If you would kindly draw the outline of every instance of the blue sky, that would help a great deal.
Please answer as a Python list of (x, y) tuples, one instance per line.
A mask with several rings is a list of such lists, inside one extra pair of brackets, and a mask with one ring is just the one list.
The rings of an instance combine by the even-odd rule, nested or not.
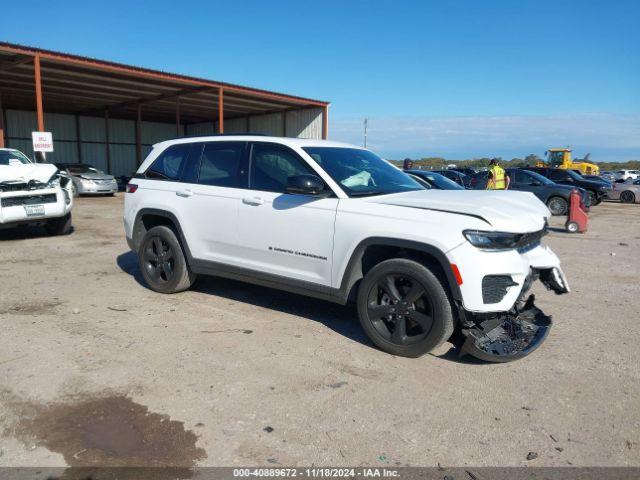
[(369, 145), (389, 158), (443, 155), (451, 159), (487, 156), (519, 157), (531, 153), (543, 154), (545, 147), (571, 145), (579, 156), (589, 151), (596, 160), (640, 159), (640, 0), (527, 1), (500, 0), (400, 1), (334, 1), (312, 2), (288, 1), (194, 1), (172, 2), (7, 2), (3, 5), (4, 26), (0, 38), (4, 40), (332, 101), (329, 137), (361, 144), (363, 118), (370, 118)]

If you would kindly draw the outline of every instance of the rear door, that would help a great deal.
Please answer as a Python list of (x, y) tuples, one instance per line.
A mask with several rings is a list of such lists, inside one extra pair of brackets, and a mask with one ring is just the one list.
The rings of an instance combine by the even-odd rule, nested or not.
[(304, 159), (293, 150), (281, 144), (255, 141), (250, 148), (249, 187), (239, 205), (239, 231), (238, 246), (241, 250), (241, 261), (245, 267), (266, 273), (327, 286), (331, 286), (331, 276), (334, 224), (339, 199), (327, 195), (311, 196), (286, 193), (286, 184), (289, 176), (305, 174), (317, 175)]
[(229, 264), (237, 264), (240, 253), (237, 243), (238, 237), (238, 209), (246, 187), (246, 142), (224, 141), (196, 143), (195, 151), (183, 173), (181, 187), (176, 193), (182, 221), (192, 256), (200, 260)]

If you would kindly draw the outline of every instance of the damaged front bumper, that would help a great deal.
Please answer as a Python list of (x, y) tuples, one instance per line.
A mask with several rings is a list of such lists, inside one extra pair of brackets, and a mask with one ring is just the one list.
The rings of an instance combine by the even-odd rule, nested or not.
[(551, 328), (552, 318), (535, 306), (535, 295), (526, 296), (533, 282), (539, 279), (547, 288), (558, 294), (568, 293), (570, 289), (562, 271), (558, 268), (549, 268), (545, 269), (531, 269), (518, 299), (510, 311), (490, 314), (467, 314), (461, 330), (465, 340), (460, 349), (460, 356), (471, 355), (479, 359), (490, 362), (508, 362), (523, 358), (533, 352), (544, 342)]

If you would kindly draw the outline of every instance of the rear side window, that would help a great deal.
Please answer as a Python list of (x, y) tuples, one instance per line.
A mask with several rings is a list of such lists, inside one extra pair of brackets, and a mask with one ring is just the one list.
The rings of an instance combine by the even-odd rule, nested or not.
[(145, 174), (147, 178), (161, 179), (166, 180), (178, 180), (187, 161), (191, 148), (191, 144), (178, 144), (169, 147), (160, 154), (158, 158), (154, 161)]
[(205, 144), (201, 159), (198, 178), (198, 183), (206, 185), (234, 188), (240, 187), (241, 181), (241, 174), (240, 170), (246, 143), (240, 142), (212, 142)]
[(256, 190), (285, 193), (288, 177), (293, 176), (314, 173), (299, 156), (292, 151), (284, 147), (278, 145), (262, 143), (257, 143), (253, 145), (252, 154), (250, 176), (250, 188)]

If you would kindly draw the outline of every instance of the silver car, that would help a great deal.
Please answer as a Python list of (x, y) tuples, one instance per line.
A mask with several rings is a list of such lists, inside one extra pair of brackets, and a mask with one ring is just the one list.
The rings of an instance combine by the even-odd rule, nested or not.
[(80, 163), (75, 164), (67, 163), (62, 164), (56, 164), (59, 169), (68, 171), (72, 178), (78, 194), (81, 195), (112, 195), (118, 192), (118, 185), (114, 176), (107, 174), (88, 164)]
[(608, 199), (619, 200), (623, 203), (640, 203), (640, 179), (630, 179), (625, 182), (613, 184), (613, 190), (608, 192)]

